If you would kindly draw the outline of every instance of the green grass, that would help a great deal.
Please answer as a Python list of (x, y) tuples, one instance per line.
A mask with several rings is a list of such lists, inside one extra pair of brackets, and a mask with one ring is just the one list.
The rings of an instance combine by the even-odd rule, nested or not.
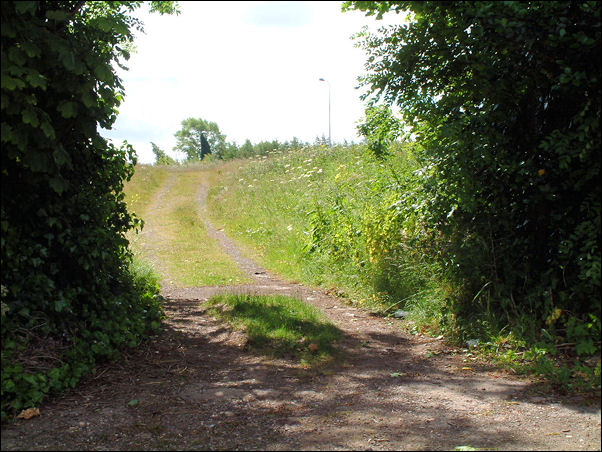
[[(510, 330), (519, 338), (526, 339), (530, 324), (525, 321), (506, 326), (506, 319), (495, 315), (488, 307), (476, 309), (472, 318), (465, 318), (461, 324), (452, 313), (450, 304), (465, 297), (462, 285), (446, 277), (446, 271), (433, 257), (442, 251), (424, 239), (434, 232), (421, 229), (419, 215), (422, 205), (414, 205), (420, 197), (412, 192), (420, 188), (413, 173), (416, 168), (410, 149), (377, 161), (363, 146), (333, 147), (317, 146), (256, 158), (228, 162), (211, 170), (208, 206), (211, 220), (244, 248), (249, 256), (260, 261), (263, 266), (289, 279), (329, 288), (334, 287), (337, 293), (359, 306), (386, 315), (398, 309), (409, 311), (408, 317), (399, 323), (414, 333), (444, 334), (459, 345), (470, 339), (478, 338), (484, 357), (497, 339), (507, 342), (508, 349), (491, 353), (489, 357), (503, 366), (517, 371), (542, 375), (556, 387), (568, 390), (585, 387), (600, 391), (600, 366), (577, 364), (555, 352), (554, 344), (549, 344), (550, 351), (544, 356), (537, 344), (505, 341)], [(317, 251), (307, 252), (311, 236), (318, 237)], [(398, 203), (403, 206), (403, 219), (396, 209)], [(413, 219), (411, 211), (419, 212)]]
[[(387, 161), (376, 160), (363, 146), (335, 147), (316, 146), (283, 153), (274, 153), (269, 156), (229, 162), (211, 173), (212, 186), (208, 199), (209, 214), (213, 223), (220, 226), (246, 250), (248, 255), (260, 261), (262, 265), (288, 279), (325, 287), (335, 287), (355, 304), (380, 312), (396, 303), (396, 309), (412, 307), (415, 319), (432, 322), (432, 311), (440, 307), (446, 288), (438, 284), (436, 271), (427, 263), (408, 255), (405, 261), (392, 250), (379, 249), (379, 223), (388, 213), (388, 207), (396, 202), (400, 194), (388, 186), (395, 184), (395, 175), (402, 175), (413, 169), (403, 154), (397, 154)], [(312, 219), (318, 209), (332, 214), (336, 226), (329, 231), (331, 241), (340, 241), (347, 255), (324, 252), (307, 253), (307, 247), (313, 226)], [(370, 242), (365, 238), (371, 235), (375, 238)]]
[(331, 360), (336, 354), (334, 343), (341, 337), (341, 332), (318, 310), (295, 298), (278, 295), (269, 296), (253, 295), (218, 295), (209, 299), (206, 305), (210, 313), (220, 318), (236, 329), (244, 330), (249, 344), (257, 351), (276, 357), (293, 357), (307, 364), (322, 364)]
[(135, 166), (135, 172), (130, 181), (126, 182), (124, 189), (125, 197), (129, 210), (135, 213), (141, 217), (149, 205), (154, 194), (163, 184), (167, 178), (168, 172), (165, 167), (157, 167), (149, 165), (142, 165), (140, 164)]
[(364, 182), (367, 174), (361, 174), (362, 165), (357, 165), (357, 172), (335, 179), (341, 168), (354, 166), (362, 155), (359, 149), (346, 149), (317, 147), (298, 150), (283, 154), (276, 153), (268, 158), (262, 157), (233, 161), (216, 170), (212, 176), (213, 182), (208, 199), (208, 207), (211, 220), (221, 227), (265, 266), (289, 279), (312, 283), (321, 283), (329, 274), (307, 263), (303, 249), (306, 242), (306, 233), (310, 229), (309, 216), (316, 202), (325, 197), (326, 193), (345, 189), (360, 181)]
[[(234, 261), (224, 253), (216, 241), (210, 238), (199, 215), (198, 193), (200, 185), (205, 182), (205, 170), (198, 168), (188, 168), (142, 167), (142, 172), (138, 168), (126, 189), (128, 206), (132, 206), (146, 223), (141, 234), (130, 234), (130, 239), (134, 253), (141, 259), (151, 262), (164, 281), (182, 287), (239, 284), (252, 281), (238, 267)], [(166, 185), (169, 189), (163, 193), (161, 200), (152, 200), (159, 190), (165, 190)]]

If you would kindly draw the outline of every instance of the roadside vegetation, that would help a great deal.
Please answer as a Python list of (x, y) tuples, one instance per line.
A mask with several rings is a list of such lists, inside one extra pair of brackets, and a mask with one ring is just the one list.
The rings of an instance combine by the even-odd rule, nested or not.
[[(131, 177), (136, 157), (134, 150), (127, 143), (118, 148), (100, 136), (99, 125), (109, 129), (116, 119), (115, 112), (123, 97), (123, 88), (112, 64), (127, 61), (134, 36), (133, 29), (142, 26), (131, 14), (142, 2), (2, 2), (2, 187), (1, 194), (2, 330), (2, 422), (26, 408), (37, 407), (48, 394), (75, 387), (81, 377), (92, 372), (99, 361), (119, 358), (121, 350), (135, 346), (159, 329), (162, 312), (156, 275), (133, 264), (126, 237), (126, 232), (140, 227), (140, 220), (128, 211), (123, 198), (123, 184)], [(173, 2), (150, 2), (150, 9), (162, 14), (177, 12)]]
[[(458, 282), (446, 264), (440, 239), (421, 225), (421, 219), (415, 212), (416, 193), (423, 181), (415, 155), (418, 143), (393, 144), (384, 158), (376, 157), (367, 145), (325, 147), (318, 146), (283, 152), (276, 151), (265, 157), (232, 161), (214, 168), (211, 174), (213, 184), (208, 198), (209, 215), (215, 225), (221, 227), (263, 265), (287, 278), (331, 289), (349, 302), (384, 316), (403, 311), (405, 327), (412, 332), (446, 336), (452, 341), (521, 373), (540, 374), (556, 387), (565, 390), (599, 390), (600, 376), (596, 349), (577, 353), (577, 342), (569, 343), (563, 334), (553, 336), (531, 331), (533, 319), (501, 317), (495, 312), (491, 299), (478, 299), (483, 293), (473, 293), (473, 314), (466, 318), (458, 317), (450, 306), (464, 295), (467, 288)], [(585, 340), (595, 344), (596, 323), (583, 324), (583, 331), (589, 334)]]

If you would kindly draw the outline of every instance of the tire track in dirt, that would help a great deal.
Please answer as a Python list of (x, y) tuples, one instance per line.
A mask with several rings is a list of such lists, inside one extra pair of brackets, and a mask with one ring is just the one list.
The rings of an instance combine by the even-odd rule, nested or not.
[[(255, 282), (247, 285), (182, 288), (166, 285), (162, 287), (167, 315), (163, 332), (127, 355), (123, 361), (99, 367), (97, 374), (86, 379), (75, 390), (50, 400), (40, 408), (43, 416), (2, 427), (2, 450), (34, 449), (242, 450), (449, 450), (462, 445), (499, 450), (600, 450), (600, 403), (541, 391), (529, 381), (508, 375), (437, 339), (404, 333), (395, 320), (376, 317), (347, 305), (325, 291), (282, 280), (243, 255), (232, 240), (205, 220), (207, 231)], [(206, 313), (202, 305), (211, 295), (222, 292), (293, 295), (321, 309), (344, 334), (338, 345), (344, 356), (339, 363), (322, 369), (307, 369), (297, 362), (258, 355), (248, 348), (243, 333), (232, 331)], [(201, 186), (197, 195), (202, 218), (207, 189)], [(171, 186), (167, 182), (152, 202), (161, 202)]]
[(171, 171), (161, 186), (153, 195), (149, 206), (143, 214), (145, 218), (150, 220), (145, 220), (143, 228), (134, 239), (141, 242), (140, 248), (144, 249), (144, 258), (149, 261), (157, 272), (162, 275), (168, 275), (167, 270), (155, 253), (150, 243), (157, 240), (157, 228), (155, 223), (156, 219), (165, 217), (165, 210), (167, 207), (164, 202), (166, 196), (176, 183), (176, 174)]

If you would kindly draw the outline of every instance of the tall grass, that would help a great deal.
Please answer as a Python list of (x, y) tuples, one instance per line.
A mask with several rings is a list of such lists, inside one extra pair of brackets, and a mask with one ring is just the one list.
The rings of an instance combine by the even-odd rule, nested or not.
[(363, 146), (333, 147), (318, 146), (305, 148), (283, 154), (277, 153), (259, 158), (231, 162), (220, 169), (221, 174), (213, 176), (214, 185), (209, 193), (209, 213), (213, 221), (222, 227), (267, 267), (290, 279), (317, 285), (338, 287), (354, 302), (381, 312), (410, 307), (415, 314), (431, 323), (440, 309), (445, 295), (439, 270), (404, 242), (397, 229), (402, 223), (396, 216), (395, 204), (399, 199), (398, 185), (400, 179), (410, 174), (414, 168), (410, 150), (399, 150), (387, 160), (377, 160)]
[[(408, 312), (406, 325), (417, 331), (446, 335), (460, 344), (469, 339), (478, 339), (483, 351), (495, 350), (490, 356), (516, 368), (530, 369), (568, 390), (578, 387), (600, 388), (600, 363), (569, 366), (554, 358), (558, 353), (553, 338), (540, 343), (529, 342), (529, 326), (535, 325), (535, 319), (526, 317), (511, 324), (490, 309), (487, 290), (469, 294), (465, 285), (450, 270), (450, 245), (436, 231), (425, 228), (421, 179), (418, 165), (414, 161), (411, 147), (403, 147), (382, 159), (377, 159), (362, 146), (334, 147), (317, 146), (250, 159), (229, 162), (212, 173), (208, 204), (211, 220), (222, 228), (265, 266), (290, 279), (325, 287), (334, 287), (353, 303), (385, 315), (401, 310)], [(472, 300), (469, 312), (455, 313), (453, 304), (462, 299)], [(599, 320), (593, 319), (581, 328), (582, 336), (599, 330)], [(475, 260), (472, 264), (476, 268), (484, 263)]]

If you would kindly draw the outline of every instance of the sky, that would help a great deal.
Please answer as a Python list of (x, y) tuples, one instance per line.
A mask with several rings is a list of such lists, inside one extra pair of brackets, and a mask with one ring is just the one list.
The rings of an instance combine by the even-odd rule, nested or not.
[(329, 135), (329, 90), (331, 135), (333, 142), (360, 141), (356, 128), (364, 113), (364, 102), (359, 98), (364, 89), (357, 89), (359, 76), (363, 74), (366, 57), (363, 50), (355, 47), (351, 36), (367, 25), (372, 30), (390, 23), (400, 23), (402, 17), (392, 13), (380, 21), (359, 11), (341, 12), (341, 2), (320, 1), (314, 2), (180, 1), (181, 15), (148, 14), (148, 8), (142, 8), (135, 14), (144, 22), (145, 34), (137, 34), (135, 42), (136, 51), (126, 63), (128, 71), (116, 70), (125, 87), (125, 98), (120, 107), (118, 118), (111, 130), (102, 130), (101, 134), (119, 146), (125, 140), (134, 146), (140, 163), (152, 163), (151, 141), (173, 156), (178, 156), (172, 150), (176, 143), (174, 135), (185, 118), (194, 117), (217, 123), (226, 140), (241, 145), (248, 139), (255, 143), (266, 140), (290, 141), (294, 137), (311, 143), (318, 137)]

